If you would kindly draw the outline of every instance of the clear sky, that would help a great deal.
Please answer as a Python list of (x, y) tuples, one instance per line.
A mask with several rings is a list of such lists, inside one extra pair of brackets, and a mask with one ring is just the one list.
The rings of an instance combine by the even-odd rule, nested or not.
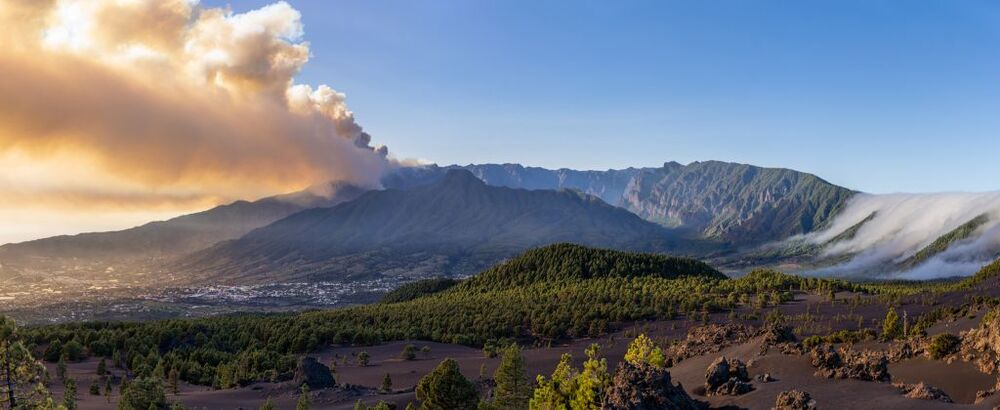
[[(289, 1), (300, 12), (313, 56), (298, 78), (303, 83), (327, 83), (348, 95), (348, 104), (376, 141), (387, 144), (396, 155), (446, 163), (516, 162), (535, 166), (601, 169), (714, 159), (809, 170), (838, 184), (870, 192), (982, 191), (1000, 189), (1000, 114), (1000, 3), (980, 1), (583, 1)], [(236, 13), (261, 6), (269, 1), (209, 2), (205, 5), (231, 5)]]

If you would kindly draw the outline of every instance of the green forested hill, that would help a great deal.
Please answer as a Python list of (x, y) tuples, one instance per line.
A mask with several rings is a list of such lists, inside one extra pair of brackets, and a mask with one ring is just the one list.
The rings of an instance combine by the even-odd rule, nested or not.
[(667, 279), (674, 279), (688, 276), (721, 279), (726, 277), (707, 264), (694, 259), (602, 249), (597, 249), (571, 244), (557, 244), (531, 250), (514, 259), (497, 265), (463, 283), (461, 289), (499, 289), (520, 286), (525, 286), (541, 282), (553, 282), (600, 278), (628, 278), (651, 277)]
[[(93, 355), (115, 358), (138, 376), (157, 376), (175, 369), (183, 380), (222, 388), (264, 379), (288, 377), (295, 366), (294, 356), (333, 344), (370, 344), (393, 340), (417, 339), (480, 346), (502, 339), (517, 339), (526, 342), (599, 335), (636, 320), (668, 319), (681, 315), (693, 318), (738, 305), (742, 295), (755, 295), (756, 300), (774, 304), (785, 299), (788, 289), (837, 289), (845, 283), (812, 278), (805, 279), (767, 271), (737, 279), (727, 279), (709, 266), (689, 259), (585, 248), (572, 245), (556, 245), (530, 251), (473, 279), (437, 292), (423, 292), (398, 303), (381, 303), (342, 309), (277, 315), (236, 315), (198, 319), (143, 322), (93, 322), (23, 328), (21, 335), (36, 346), (66, 345), (74, 342)], [(48, 352), (47, 357), (60, 357), (59, 352)]]

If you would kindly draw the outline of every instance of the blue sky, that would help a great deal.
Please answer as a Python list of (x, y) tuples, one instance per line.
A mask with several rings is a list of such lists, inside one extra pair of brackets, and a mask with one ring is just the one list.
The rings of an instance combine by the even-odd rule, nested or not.
[[(714, 159), (811, 171), (833, 182), (869, 192), (983, 191), (1000, 189), (1000, 81), (1000, 4), (975, 1), (613, 1), (591, 2), (521, 1), (291, 1), (301, 13), (314, 58), (298, 78), (308, 84), (326, 83), (347, 94), (351, 109), (377, 142), (387, 144), (397, 156), (419, 158), (441, 163), (517, 162), (535, 166), (601, 169)], [(237, 13), (270, 3), (266, 1), (228, 2)], [(226, 5), (226, 1), (205, 1), (206, 5)]]

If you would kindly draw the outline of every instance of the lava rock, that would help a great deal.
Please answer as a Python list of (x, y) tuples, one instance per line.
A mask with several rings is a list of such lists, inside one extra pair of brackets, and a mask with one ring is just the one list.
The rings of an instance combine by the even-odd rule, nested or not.
[(750, 379), (746, 365), (738, 359), (727, 359), (724, 357), (719, 357), (707, 368), (706, 375), (705, 390), (708, 395), (729, 395), (733, 396), (747, 393), (753, 390), (753, 386), (749, 383)]
[(691, 398), (680, 384), (674, 385), (669, 371), (646, 364), (634, 365), (624, 361), (619, 364), (605, 402), (602, 408), (606, 410), (657, 410), (661, 409), (680, 410), (691, 410), (703, 408), (702, 404)]
[(816, 373), (818, 376), (837, 379), (852, 379), (881, 382), (889, 381), (891, 377), (888, 371), (889, 360), (883, 352), (868, 351), (858, 352), (848, 349), (834, 350), (832, 346), (826, 345), (815, 348), (811, 353), (811, 364), (818, 369)]
[(917, 399), (938, 401), (948, 403), (953, 403), (953, 400), (946, 393), (939, 389), (925, 384), (922, 382), (917, 384), (893, 384), (898, 389), (907, 397)]
[(788, 391), (784, 391), (778, 394), (773, 410), (814, 410), (816, 407), (816, 403), (807, 392), (796, 390), (790, 390)]
[(327, 388), (336, 386), (336, 381), (329, 368), (312, 357), (304, 357), (299, 362), (296, 369), (293, 380), (298, 385), (304, 384), (313, 389)]

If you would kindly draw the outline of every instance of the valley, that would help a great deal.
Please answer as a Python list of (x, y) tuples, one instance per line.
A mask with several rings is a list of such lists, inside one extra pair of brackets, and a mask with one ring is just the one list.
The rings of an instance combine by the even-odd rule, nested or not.
[[(565, 352), (573, 356), (567, 365), (579, 369), (588, 367), (587, 352), (593, 344), (606, 361), (603, 396), (617, 388), (613, 376), (635, 362), (636, 340), (649, 340), (655, 353), (643, 349), (660, 372), (668, 373), (692, 408), (769, 408), (781, 391), (805, 391), (816, 406), (865, 407), (873, 401), (885, 408), (991, 408), (995, 404), (996, 357), (992, 343), (1000, 300), (1000, 262), (992, 264), (966, 280), (945, 282), (861, 283), (793, 276), (774, 271), (757, 271), (738, 279), (729, 279), (707, 265), (688, 259), (593, 249), (570, 245), (555, 245), (531, 251), (457, 283), (413, 284), (392, 292), (391, 301), (323, 311), (270, 315), (232, 315), (201, 319), (131, 322), (98, 322), (21, 328), (19, 332), (41, 357), (56, 357), (52, 347), (82, 341), (84, 351), (66, 356), (67, 374), (83, 387), (120, 376), (177, 378), (177, 393), (166, 391), (166, 399), (193, 408), (256, 408), (269, 399), (280, 408), (292, 408), (303, 396), (298, 387), (296, 364), (308, 356), (329, 367), (337, 386), (312, 388), (307, 396), (315, 409), (355, 409), (359, 400), (372, 408), (380, 402), (401, 408), (418, 400), (413, 387), (446, 358), (456, 359), (464, 377), (472, 382), (481, 401), (497, 397), (494, 385), (507, 343), (519, 342), (525, 363), (522, 377), (549, 376)], [(706, 373), (719, 356), (742, 362), (748, 370), (747, 390), (740, 393), (709, 393)], [(116, 387), (110, 395), (80, 395), (80, 408), (101, 408), (122, 399)], [(955, 335), (955, 345), (936, 347), (941, 335)], [(94, 369), (106, 360), (109, 376), (98, 376)], [(530, 401), (547, 400), (538, 385)], [(921, 385), (921, 394), (903, 394), (914, 385)], [(54, 359), (46, 364), (53, 375), (59, 372)], [(823, 358), (827, 351), (838, 352), (837, 360)], [(389, 391), (384, 388), (386, 373), (393, 383)], [(52, 392), (61, 395), (62, 388), (56, 380)]]

